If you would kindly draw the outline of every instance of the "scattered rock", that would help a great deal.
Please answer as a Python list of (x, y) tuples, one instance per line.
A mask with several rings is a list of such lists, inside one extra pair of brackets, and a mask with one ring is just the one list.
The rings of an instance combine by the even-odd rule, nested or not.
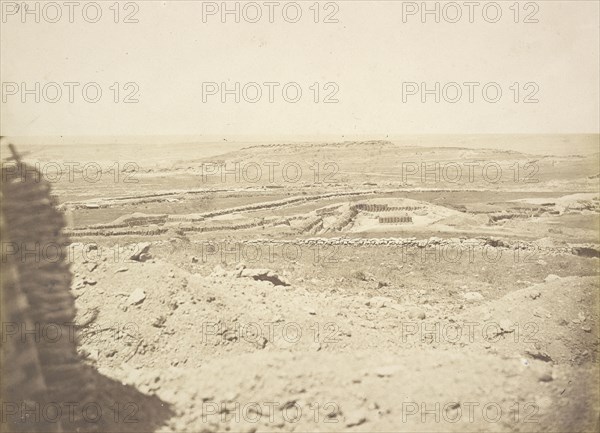
[(368, 408), (370, 410), (376, 410), (380, 408), (379, 404), (377, 402), (373, 401), (374, 402), (369, 403)]
[(140, 261), (144, 261), (151, 257), (148, 253), (148, 252), (150, 248), (151, 244), (150, 242), (144, 242), (137, 244), (134, 248), (134, 252), (130, 255), (128, 256), (129, 260)]
[(115, 273), (119, 273), (128, 271), (128, 268), (126, 267), (122, 267), (118, 268), (115, 272)]
[(73, 287), (75, 290), (79, 290), (85, 287), (86, 284), (84, 280), (80, 280), (75, 283)]
[(150, 254), (146, 253), (142, 253), (141, 255), (140, 253), (139, 260), (137, 261), (144, 262), (152, 258)]
[(346, 427), (351, 427), (358, 426), (366, 422), (367, 420), (366, 416), (359, 411), (354, 411), (356, 412), (353, 412), (349, 415), (345, 417)]
[(370, 306), (376, 308), (382, 308), (391, 304), (395, 303), (395, 302), (392, 298), (380, 296), (376, 296), (378, 297), (373, 297), (369, 299), (366, 303), (367, 306)]
[(210, 275), (212, 277), (223, 277), (227, 276), (228, 273), (227, 272), (221, 265), (216, 265)]
[(271, 283), (276, 286), (279, 285), (285, 286), (289, 286), (290, 284), (282, 278), (272, 271), (267, 269), (243, 269), (241, 272), (240, 277), (244, 277), (251, 278), (257, 281), (267, 281)]
[(496, 247), (508, 247), (511, 246), (507, 244), (507, 243), (500, 239), (495, 237), (490, 237), (490, 238), (486, 240), (486, 243), (491, 246)]
[(268, 342), (268, 339), (263, 336), (260, 336), (255, 343), (257, 348), (260, 349), (264, 349), (266, 346)]
[(592, 329), (590, 326), (586, 325), (581, 328), (581, 329), (585, 331), (586, 332), (591, 333)]
[(532, 358), (546, 362), (553, 362), (553, 360), (550, 356), (550, 355), (545, 352), (543, 352), (539, 350), (526, 350), (525, 353)]
[(154, 321), (150, 324), (153, 326), (159, 328), (163, 326), (166, 321), (166, 317), (161, 315), (161, 316), (156, 317)]
[(140, 304), (145, 300), (146, 296), (145, 292), (140, 288), (136, 288), (129, 296), (127, 302), (128, 305), (136, 305)]
[(467, 292), (463, 294), (462, 293), (462, 297), (466, 300), (471, 302), (483, 300), (484, 298), (482, 294), (478, 292)]
[(546, 282), (550, 282), (555, 281), (560, 279), (561, 277), (558, 276), (554, 274), (550, 274), (543, 280)]
[(316, 310), (314, 308), (310, 307), (305, 307), (304, 310), (310, 315), (316, 315)]
[(358, 270), (360, 271), (355, 271), (350, 275), (354, 278), (360, 281), (368, 281), (369, 279), (368, 273)]

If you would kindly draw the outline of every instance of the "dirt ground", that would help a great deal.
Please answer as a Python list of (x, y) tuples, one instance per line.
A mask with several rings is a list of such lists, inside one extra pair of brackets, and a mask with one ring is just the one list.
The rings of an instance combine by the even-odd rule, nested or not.
[[(82, 321), (98, 311), (95, 322), (84, 330), (81, 351), (103, 373), (162, 399), (177, 414), (160, 431), (347, 431), (464, 431), (592, 431), (597, 424), (598, 297), (597, 276), (559, 276), (543, 279), (544, 269), (512, 291), (490, 282), (484, 286), (474, 282), (454, 288), (458, 281), (435, 282), (424, 273), (407, 272), (403, 284), (376, 289), (380, 281), (358, 281), (346, 290), (333, 279), (323, 279), (323, 266), (308, 283), (288, 272), (289, 287), (242, 276), (239, 269), (215, 266), (210, 274), (202, 276), (202, 266), (192, 273), (160, 257), (143, 263), (102, 261), (96, 268), (80, 262), (75, 267), (75, 277), (86, 284), (75, 290)], [(466, 401), (486, 408), (486, 412), (474, 405), (470, 419)], [(586, 259), (591, 274), (598, 259)]]
[[(598, 350), (599, 314), (600, 210), (597, 158), (577, 155), (541, 158), (537, 183), (513, 182), (514, 171), (498, 185), (480, 179), (458, 183), (421, 181), (417, 174), (404, 178), (396, 169), (403, 162), (495, 161), (503, 167), (532, 163), (536, 157), (516, 152), (406, 148), (401, 155), (392, 143), (349, 143), (311, 147), (278, 146), (249, 148), (223, 155), (140, 170), (140, 184), (88, 188), (83, 184), (56, 183), (54, 190), (70, 223), (67, 231), (72, 243), (68, 246), (76, 305), (80, 355), (92, 369), (116, 382), (105, 390), (122, 411), (115, 411), (115, 431), (206, 432), (452, 431), (529, 432), (599, 431), (600, 425)], [(314, 182), (315, 171), (305, 170), (303, 183), (221, 180), (218, 174), (202, 183), (203, 164), (217, 160), (250, 164), (254, 161), (301, 162), (308, 168), (309, 153), (322, 162), (338, 161), (335, 183)], [(121, 385), (140, 394), (131, 396)]]

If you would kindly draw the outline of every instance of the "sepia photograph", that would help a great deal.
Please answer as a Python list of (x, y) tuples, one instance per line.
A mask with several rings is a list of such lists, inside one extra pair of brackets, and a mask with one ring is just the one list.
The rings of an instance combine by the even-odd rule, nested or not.
[(0, 345), (0, 432), (114, 433), (539, 432), (599, 432), (600, 426), (600, 4), (597, 0), (479, 1), (326, 0), (276, 1), (127, 0), (63, 1), (2, 0), (0, 30), (0, 234), (1, 238)]

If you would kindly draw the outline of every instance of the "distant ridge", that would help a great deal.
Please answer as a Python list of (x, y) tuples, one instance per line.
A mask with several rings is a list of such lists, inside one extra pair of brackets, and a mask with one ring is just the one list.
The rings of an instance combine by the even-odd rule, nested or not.
[(347, 147), (357, 145), (387, 145), (396, 146), (391, 141), (385, 140), (368, 140), (366, 141), (350, 141), (327, 143), (328, 142), (312, 143), (284, 143), (268, 144), (254, 145), (242, 148), (241, 150), (244, 150), (260, 148), (270, 148), (293, 147), (307, 148), (328, 146), (331, 147)]

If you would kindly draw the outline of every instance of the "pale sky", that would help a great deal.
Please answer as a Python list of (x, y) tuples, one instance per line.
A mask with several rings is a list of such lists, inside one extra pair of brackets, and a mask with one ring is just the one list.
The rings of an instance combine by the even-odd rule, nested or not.
[[(421, 21), (420, 15), (409, 16), (403, 24), (401, 1), (338, 1), (337, 23), (313, 23), (312, 1), (300, 2), (303, 15), (298, 23), (287, 23), (278, 8), (271, 24), (265, 15), (260, 22), (222, 23), (219, 15), (209, 16), (203, 24), (201, 1), (141, 1), (135, 17), (140, 23), (115, 23), (110, 1), (101, 3), (103, 16), (95, 25), (85, 21), (78, 9), (71, 24), (65, 6), (59, 23), (33, 22), (33, 16), (22, 24), (20, 14), (10, 15), (11, 6), (3, 5), (1, 40), (1, 80), (3, 84), (1, 134), (11, 136), (37, 136), (202, 135), (220, 137), (279, 137), (333, 135), (389, 135), (435, 133), (598, 133), (600, 114), (599, 1), (538, 1), (537, 23), (515, 23), (510, 1), (501, 3), (503, 16), (496, 24), (485, 22), (480, 9), (475, 9), (474, 24), (465, 16), (457, 23)], [(471, 104), (465, 92), (459, 102), (421, 103), (419, 93), (403, 102), (403, 82), (447, 83), (479, 82)], [(202, 83), (261, 83), (262, 98), (258, 103), (221, 101), (218, 93), (202, 101)], [(68, 87), (61, 85), (64, 94), (57, 103), (20, 99), (22, 81), (32, 88), (35, 82), (81, 82), (75, 90), (75, 103), (68, 102)], [(139, 88), (137, 104), (113, 103), (112, 83), (135, 82)], [(320, 82), (320, 100), (335, 87), (323, 89), (324, 83), (333, 82), (338, 86), (337, 103), (315, 103), (309, 86)], [(104, 92), (98, 103), (85, 102), (80, 94), (82, 84), (95, 81)], [(493, 104), (484, 100), (480, 89), (487, 82), (497, 82), (503, 92), (500, 102)], [(298, 103), (285, 102), (281, 93), (283, 83), (296, 82), (304, 91)], [(537, 83), (519, 91), (520, 103), (513, 102), (514, 91), (509, 88), (515, 83)], [(269, 103), (265, 82), (278, 82), (273, 103)], [(524, 104), (521, 100), (537, 87), (538, 103)], [(133, 88), (119, 91), (120, 100)], [(520, 21), (532, 10), (521, 10)], [(120, 21), (128, 11), (121, 10)], [(327, 14), (321, 9), (320, 20)]]

